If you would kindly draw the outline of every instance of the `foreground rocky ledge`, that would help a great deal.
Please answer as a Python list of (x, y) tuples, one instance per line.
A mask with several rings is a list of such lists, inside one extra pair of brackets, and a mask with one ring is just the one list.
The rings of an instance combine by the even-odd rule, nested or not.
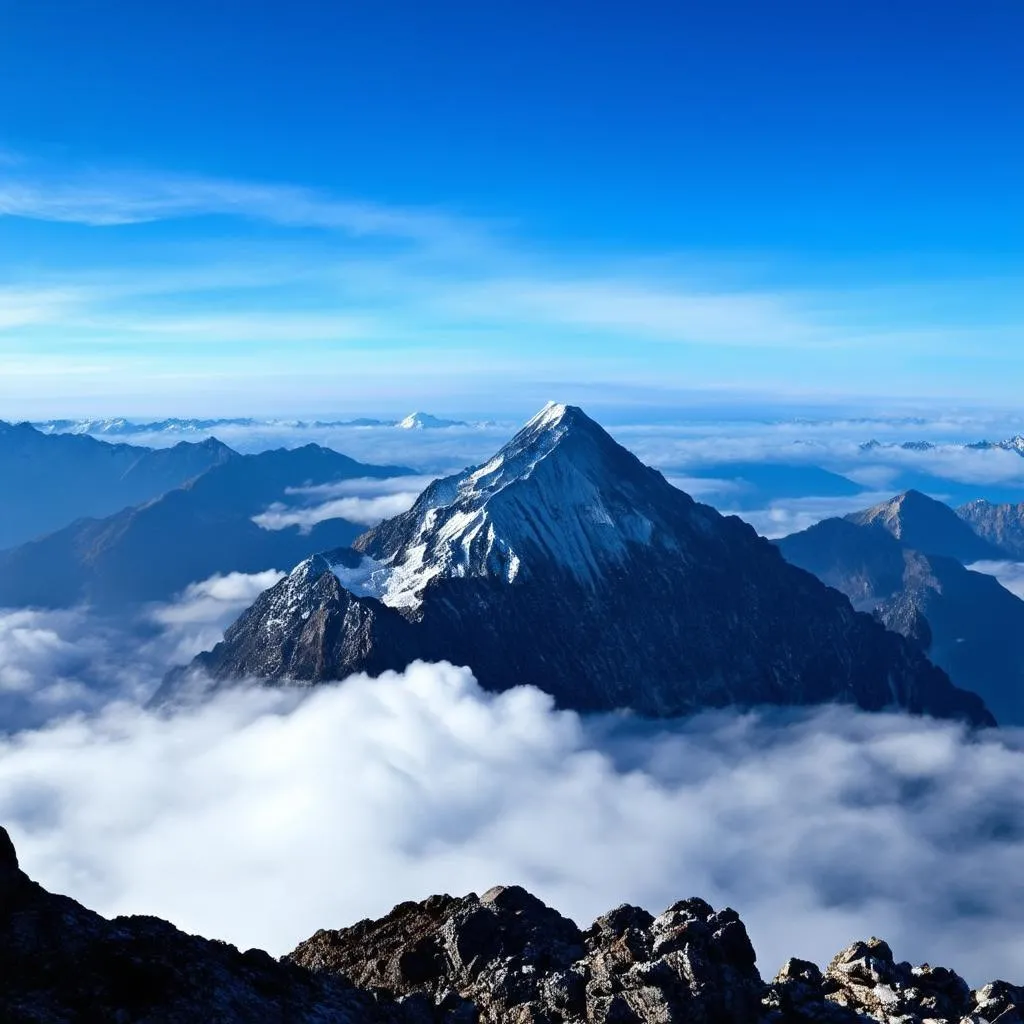
[(623, 906), (601, 917), (585, 932), (519, 887), (497, 887), (481, 896), (437, 896), (400, 905), (384, 918), (336, 931), (320, 931), (279, 962), (260, 950), (241, 952), (227, 944), (186, 935), (162, 920), (146, 917), (103, 918), (67, 898), (48, 893), (20, 871), (12, 842), (0, 827), (0, 1019), (8, 1024), (178, 1022), (267, 1022), (271, 1024), (478, 1024), (676, 1024), (770, 1024), (787, 1021), (909, 1024), (927, 1021), (1024, 1024), (1024, 989), (998, 981), (974, 992), (951, 970), (896, 963), (887, 944), (877, 939), (856, 943), (836, 956), (824, 972), (806, 961), (790, 960), (770, 984), (761, 980), (747, 932), (734, 910), (716, 911), (699, 898), (680, 901), (656, 918), (637, 907)]

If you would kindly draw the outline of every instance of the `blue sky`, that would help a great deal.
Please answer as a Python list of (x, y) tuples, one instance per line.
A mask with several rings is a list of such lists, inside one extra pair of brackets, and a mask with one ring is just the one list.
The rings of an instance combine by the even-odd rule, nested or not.
[(1016, 402), (1024, 360), (1024, 7), (1017, 1), (944, 2), (500, 3), (0, 3), (0, 415), (230, 413), (276, 414), (399, 413), (417, 405), (448, 413), (521, 414), (548, 397), (641, 408), (727, 403), (855, 408)]

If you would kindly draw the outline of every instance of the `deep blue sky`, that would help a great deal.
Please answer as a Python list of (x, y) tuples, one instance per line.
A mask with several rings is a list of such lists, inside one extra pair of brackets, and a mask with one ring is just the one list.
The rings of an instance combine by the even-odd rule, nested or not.
[[(0, 4), (0, 178), (18, 189), (0, 221), (0, 274), (24, 307), (26, 290), (78, 287), (67, 275), (103, 265), (109, 271), (263, 264), (283, 257), (292, 269), (336, 260), (373, 274), (378, 351), (443, 352), (462, 402), (510, 375), (527, 387), (630, 380), (640, 385), (775, 388), (810, 371), (806, 386), (830, 392), (986, 396), (1006, 383), (999, 364), (1020, 337), (1024, 192), (1024, 5), (1017, 0), (972, 2), (460, 3), (45, 2)], [(187, 216), (168, 208), (168, 181), (253, 183), (455, 219), (457, 236), (485, 232), (487, 254), (422, 252), (363, 232), (340, 243), (321, 220), (254, 212), (248, 199), (190, 200)], [(16, 323), (4, 342), (14, 354), (81, 335), (77, 356), (130, 352), (126, 372), (146, 377), (141, 392), (172, 405), (171, 363), (218, 391), (206, 369), (216, 332), (204, 336), (205, 355), (174, 335), (156, 357), (150, 339), (131, 340), (117, 319), (151, 314), (134, 299), (68, 313), (50, 332)], [(201, 298), (162, 290), (160, 315), (248, 315), (268, 302), (275, 314), (370, 315), (362, 277), (341, 296), (320, 282), (255, 302), (233, 286)], [(738, 292), (785, 305), (784, 318), (755, 338), (760, 305), (740, 316), (755, 353), (749, 362), (732, 327), (726, 356), (700, 318), (674, 333), (659, 314), (658, 344), (645, 347), (644, 326), (666, 298), (727, 298)], [(143, 225), (83, 227), (82, 196), (160, 194)], [(939, 376), (915, 373), (926, 346), (900, 343), (950, 329), (935, 345), (952, 360)], [(326, 374), (338, 372), (339, 344), (322, 324), (317, 350)], [(628, 292), (603, 319), (580, 288), (608, 296), (611, 280)], [(792, 331), (814, 326), (795, 356), (784, 343), (794, 303), (800, 306)], [(552, 365), (509, 364), (513, 351), (561, 354)], [(438, 289), (460, 293), (428, 314), (418, 296)], [(481, 303), (490, 319), (514, 291), (507, 319), (481, 326)], [(849, 350), (866, 333), (876, 340), (859, 356)], [(488, 286), (467, 305), (462, 288)], [(26, 389), (41, 380), (26, 363)], [(537, 289), (561, 281), (556, 297)]]

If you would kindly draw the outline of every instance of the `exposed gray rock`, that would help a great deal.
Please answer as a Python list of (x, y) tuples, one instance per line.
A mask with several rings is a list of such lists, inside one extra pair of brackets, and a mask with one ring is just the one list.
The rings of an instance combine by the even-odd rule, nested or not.
[(1020, 1024), (1024, 989), (998, 980), (973, 992), (952, 970), (896, 962), (887, 944), (877, 939), (852, 944), (833, 959), (824, 972), (808, 961), (789, 960), (771, 983), (762, 982), (749, 938), (737, 913), (694, 898), (678, 902), (657, 917), (628, 904), (601, 916), (585, 931), (518, 886), (504, 886), (458, 898), (443, 895), (401, 904), (382, 919), (316, 933), (279, 962), (257, 949), (242, 953), (228, 944), (187, 935), (155, 917), (123, 917), (108, 921), (67, 898), (50, 894), (24, 876), (8, 834), (0, 827), (0, 1019), (6, 1024), (265, 1024), (682, 1024), (811, 1024), (926, 1024)]
[(1011, 503), (995, 504), (985, 500), (976, 500), (956, 508), (957, 514), (980, 536), (991, 544), (999, 548), (1005, 558), (1024, 559), (1024, 503)]
[(364, 921), (348, 929), (319, 932), (291, 953), (292, 961), (314, 970), (338, 972), (363, 986), (397, 997), (420, 995), (436, 1007), (454, 994), (476, 1007), (481, 1024), (571, 1022), (715, 1022), (741, 1024), (759, 1019), (763, 987), (745, 929), (734, 910), (715, 911), (701, 899), (682, 900), (656, 919), (640, 908), (625, 905), (598, 919), (585, 933), (519, 887), (496, 887), (480, 897), (433, 897), (421, 904), (404, 903), (379, 922)]

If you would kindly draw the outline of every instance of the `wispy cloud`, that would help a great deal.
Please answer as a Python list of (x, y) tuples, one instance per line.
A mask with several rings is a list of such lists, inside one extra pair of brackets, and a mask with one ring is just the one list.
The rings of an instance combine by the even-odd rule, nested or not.
[(83, 319), (81, 324), (113, 336), (122, 334), (147, 336), (171, 340), (204, 340), (216, 342), (285, 342), (366, 340), (380, 333), (380, 327), (372, 317), (340, 313), (312, 314), (273, 311), (260, 314), (213, 315), (185, 317), (137, 314), (130, 317), (102, 317)]
[(684, 284), (653, 284), (598, 276), (568, 280), (526, 278), (492, 281), (476, 286), (470, 285), (442, 300), (454, 311), (485, 317), (524, 317), (567, 326), (650, 338), (661, 341), (752, 347), (770, 346), (803, 347), (809, 345), (833, 345), (842, 343), (842, 336), (833, 328), (815, 323), (810, 311), (798, 296), (695, 288)]
[(104, 227), (204, 216), (223, 215), (262, 220), (284, 226), (320, 228), (356, 236), (381, 236), (425, 243), (449, 242), (479, 234), (479, 225), (461, 221), (443, 212), (383, 205), (367, 201), (340, 199), (301, 187), (171, 175), (91, 173), (70, 181), (29, 179), (11, 176), (0, 180), (0, 215)]
[[(910, 391), (943, 395), (980, 384), (990, 401), (1007, 375), (992, 383), (985, 358), (1022, 362), (1018, 307), (1008, 301), (1002, 321), (991, 310), (972, 321), (954, 301), (959, 319), (948, 325), (909, 295), (913, 288), (870, 291), (802, 284), (796, 270), (766, 286), (764, 273), (740, 255), (730, 271), (720, 254), (702, 268), (693, 254), (642, 253), (613, 260), (511, 235), (508, 227), (440, 209), (391, 206), (293, 185), (159, 174), (46, 169), (28, 161), (0, 168), (0, 343), (24, 382), (35, 364), (48, 367), (35, 397), (0, 380), (0, 399), (19, 404), (28, 415), (60, 415), (63, 408), (41, 409), (62, 359), (68, 359), (67, 387), (101, 413), (104, 404), (144, 396), (151, 411), (215, 414), (225, 408), (176, 403), (168, 381), (206, 381), (211, 392), (233, 376), (252, 405), (231, 404), (232, 412), (315, 412), (301, 403), (335, 374), (336, 412), (378, 388), (421, 405), (446, 378), (449, 392), (472, 396), (474, 410), (500, 416), (512, 394), (525, 403), (557, 382), (571, 382), (570, 393), (675, 391), (741, 393), (755, 382), (760, 393), (892, 396)], [(4, 252), (2, 233), (25, 230), (14, 218), (82, 225), (68, 248), (62, 229), (32, 228), (55, 239), (53, 252), (27, 267)], [(372, 343), (376, 366), (351, 354), (363, 342)], [(83, 386), (82, 366), (101, 364), (95, 385)], [(383, 401), (356, 407), (379, 413)], [(110, 373), (108, 357), (125, 371)]]
[(0, 332), (20, 328), (58, 321), (67, 318), (75, 307), (81, 305), (83, 297), (81, 290), (73, 287), (47, 288), (0, 287)]

